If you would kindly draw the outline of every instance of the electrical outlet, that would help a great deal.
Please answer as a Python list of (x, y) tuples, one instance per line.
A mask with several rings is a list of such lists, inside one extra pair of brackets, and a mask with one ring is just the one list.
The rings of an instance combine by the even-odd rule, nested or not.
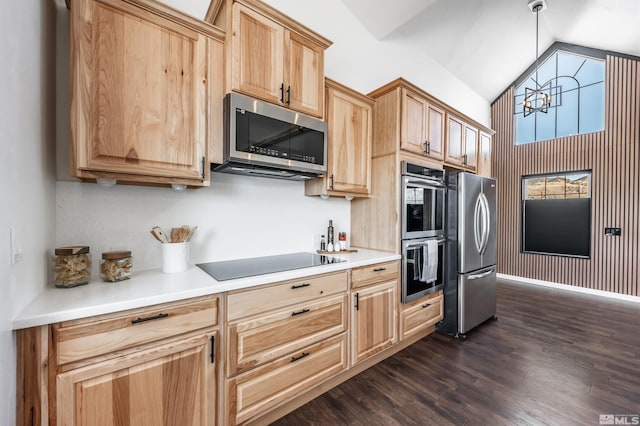
[(11, 264), (14, 265), (20, 262), (23, 258), (23, 254), (21, 237), (21, 233), (17, 227), (11, 225), (10, 230), (10, 242)]

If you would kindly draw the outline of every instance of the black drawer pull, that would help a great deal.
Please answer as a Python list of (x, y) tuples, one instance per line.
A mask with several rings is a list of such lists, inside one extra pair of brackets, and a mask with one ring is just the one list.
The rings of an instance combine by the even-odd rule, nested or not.
[(377, 268), (373, 269), (373, 272), (379, 272), (384, 271), (387, 269), (383, 267), (380, 268)]
[(304, 284), (297, 285), (293, 285), (291, 288), (292, 290), (300, 288), (302, 288), (310, 286), (310, 284), (308, 283), (302, 283)]
[(306, 352), (302, 352), (302, 354), (300, 356), (296, 357), (292, 357), (290, 362), (292, 363), (301, 359), (309, 355), (310, 354)]
[(132, 324), (136, 324), (145, 322), (169, 317), (169, 313), (160, 313), (160, 314), (153, 316), (143, 318), (139, 317), (136, 319), (131, 321)]
[(426, 308), (432, 305), (430, 303), (426, 303), (422, 305), (422, 308)]
[(302, 309), (302, 310), (294, 312), (292, 312), (291, 317), (307, 313), (311, 310), (308, 309)]

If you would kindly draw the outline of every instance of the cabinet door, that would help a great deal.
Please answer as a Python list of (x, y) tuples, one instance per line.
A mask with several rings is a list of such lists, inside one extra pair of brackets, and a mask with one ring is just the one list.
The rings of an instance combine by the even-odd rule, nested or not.
[(285, 102), (288, 107), (307, 114), (322, 118), (324, 111), (324, 49), (302, 36), (290, 31), (285, 32), (285, 75), (284, 79), (286, 83), (285, 94)]
[(446, 153), (445, 161), (457, 165), (463, 165), (464, 145), (464, 123), (455, 117), (451, 116), (447, 116), (447, 144), (445, 153)]
[(395, 344), (397, 340), (396, 329), (396, 317), (397, 279), (385, 283), (364, 288), (352, 294), (353, 301), (352, 360), (353, 365)]
[(107, 361), (68, 371), (57, 376), (57, 425), (78, 425), (105, 426), (129, 424), (134, 425), (214, 425), (216, 420), (216, 376), (212, 353), (215, 349), (210, 339), (215, 333), (209, 333), (137, 352)]
[(478, 174), (487, 177), (492, 177), (491, 161), (492, 151), (492, 136), (484, 132), (480, 132), (479, 147), (478, 170)]
[(423, 155), (426, 153), (427, 133), (427, 128), (428, 124), (426, 120), (427, 114), (427, 105), (426, 100), (414, 93), (403, 88), (402, 91), (402, 116), (401, 139), (401, 149), (411, 152)]
[(426, 109), (427, 115), (426, 121), (428, 125), (428, 129), (426, 141), (427, 141), (427, 146), (426, 151), (428, 156), (434, 159), (441, 160), (444, 158), (444, 131), (445, 121), (444, 119), (445, 115), (444, 110), (441, 109), (429, 104)]
[(208, 107), (208, 73), (210, 40), (206, 36), (123, 2), (82, 0), (76, 0), (71, 8), (72, 106), (72, 125), (73, 157), (78, 174), (81, 170), (204, 180), (206, 160)]
[(464, 146), (465, 150), (463, 158), (463, 164), (468, 168), (474, 171), (476, 170), (478, 161), (477, 157), (478, 137), (478, 129), (469, 125), (465, 124), (465, 142)]
[(330, 87), (327, 91), (327, 100), (328, 104), (327, 119), (329, 128), (328, 169), (327, 190), (331, 190), (359, 194), (368, 194), (370, 190), (370, 177), (372, 122), (372, 106), (337, 90)]
[(285, 29), (280, 25), (266, 17), (238, 3), (233, 3), (233, 30), (227, 37), (232, 36), (232, 85), (234, 90), (265, 100), (269, 102), (282, 105), (286, 95), (284, 85), (284, 45)]

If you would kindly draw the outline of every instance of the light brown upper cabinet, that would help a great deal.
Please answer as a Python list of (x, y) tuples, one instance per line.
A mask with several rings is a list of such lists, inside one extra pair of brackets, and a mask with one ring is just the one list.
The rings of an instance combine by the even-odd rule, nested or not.
[(218, 125), (210, 115), (210, 102), (222, 88), (224, 34), (218, 29), (151, 0), (71, 0), (71, 141), (72, 175), (85, 179), (110, 178), (125, 181), (158, 184), (184, 184), (194, 186), (207, 186), (209, 182), (208, 146), (210, 139), (221, 136)]
[(374, 100), (334, 81), (326, 78), (326, 119), (328, 123), (328, 170), (324, 177), (305, 182), (305, 195), (368, 196), (370, 192), (371, 180), (371, 171), (372, 113)]
[(436, 160), (442, 160), (444, 157), (444, 119), (445, 115), (444, 110), (432, 104), (423, 96), (403, 87), (402, 92), (402, 117), (401, 140), (401, 149), (418, 154), (427, 156)]
[(478, 165), (478, 174), (487, 177), (493, 177), (492, 174), (491, 158), (492, 156), (492, 137), (491, 135), (481, 131), (480, 134), (479, 144)]
[[(310, 115), (322, 118), (324, 110), (324, 51), (332, 43), (302, 26), (264, 3), (254, 0), (231, 1), (227, 0), (218, 7), (218, 15), (226, 13), (231, 9), (231, 21), (225, 24), (229, 27), (227, 45), (228, 70), (227, 92), (232, 90)], [(222, 22), (220, 16), (210, 16), (210, 22)]]
[(447, 141), (445, 153), (445, 163), (455, 167), (466, 169), (475, 172), (477, 165), (477, 161), (478, 129), (455, 116), (447, 114)]

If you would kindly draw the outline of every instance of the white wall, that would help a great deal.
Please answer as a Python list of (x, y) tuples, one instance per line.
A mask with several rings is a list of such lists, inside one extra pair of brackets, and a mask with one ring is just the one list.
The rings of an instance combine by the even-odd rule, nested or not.
[(150, 228), (159, 224), (167, 233), (172, 226), (198, 225), (197, 233), (191, 245), (192, 262), (199, 262), (313, 250), (319, 248), (319, 241), (313, 237), (325, 233), (329, 218), (333, 220), (336, 231), (349, 232), (350, 203), (343, 198), (326, 200), (304, 197), (304, 183), (213, 173), (211, 187), (179, 192), (166, 188), (152, 188), (133, 186), (102, 187), (91, 183), (57, 182), (57, 226), (56, 246), (75, 244), (89, 245), (93, 254), (95, 277), (101, 252), (125, 248), (133, 251), (135, 269), (159, 268), (161, 264), (160, 244), (150, 234)]
[[(0, 218), (0, 354), (0, 424), (6, 425), (15, 424), (15, 334), (11, 330), (11, 319), (45, 287), (48, 267), (48, 249), (54, 245), (55, 211), (54, 138), (55, 132), (54, 107), (54, 70), (55, 46), (52, 38), (55, 18), (53, 0), (22, 0), (3, 3), (0, 15), (0, 56), (2, 60), (2, 76), (0, 80), (0, 133), (3, 154), (0, 158), (0, 180), (2, 184)], [(20, 263), (11, 266), (10, 257), (9, 230), (12, 225), (20, 231), (24, 257)]]

